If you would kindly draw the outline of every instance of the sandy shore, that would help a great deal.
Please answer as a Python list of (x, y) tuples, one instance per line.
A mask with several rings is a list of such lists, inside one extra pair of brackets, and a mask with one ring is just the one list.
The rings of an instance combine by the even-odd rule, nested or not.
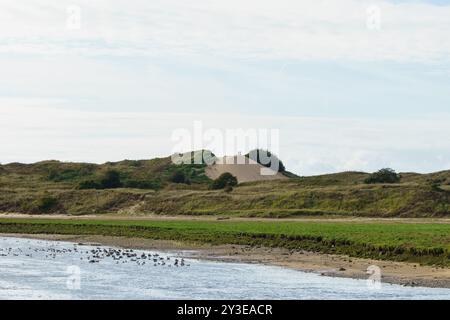
[(450, 288), (450, 269), (420, 265), (413, 263), (408, 263), (355, 258), (351, 258), (344, 256), (304, 252), (291, 252), (287, 249), (243, 246), (233, 245), (224, 245), (214, 246), (202, 244), (191, 244), (172, 241), (135, 238), (129, 238), (106, 236), (53, 235), (36, 235), (0, 234), (0, 236), (4, 236), (30, 238), (81, 243), (97, 244), (127, 248), (165, 251), (174, 250), (189, 250), (189, 256), (193, 258), (234, 262), (255, 263), (280, 266), (302, 271), (318, 273), (324, 276), (342, 277), (368, 279), (367, 268), (373, 265), (380, 267), (383, 282), (412, 286), (417, 286)]

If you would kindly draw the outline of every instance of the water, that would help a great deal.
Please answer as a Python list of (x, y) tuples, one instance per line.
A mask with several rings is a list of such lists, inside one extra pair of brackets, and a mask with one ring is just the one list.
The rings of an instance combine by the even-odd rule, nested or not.
[[(181, 261), (186, 252), (161, 252), (136, 250), (128, 253), (131, 257), (114, 260), (112, 256), (102, 258), (105, 247), (79, 245), (72, 243), (0, 237), (0, 299), (450, 299), (450, 289), (407, 287), (383, 283), (379, 289), (368, 285), (365, 280), (325, 277), (315, 274), (302, 272), (278, 267), (250, 264), (214, 262), (185, 258)], [(90, 251), (101, 249), (101, 254)], [(176, 258), (179, 266), (174, 266)]]

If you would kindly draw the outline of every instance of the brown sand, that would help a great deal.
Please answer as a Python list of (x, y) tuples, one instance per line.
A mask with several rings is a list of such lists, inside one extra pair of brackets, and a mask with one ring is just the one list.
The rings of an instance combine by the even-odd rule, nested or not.
[(403, 285), (450, 288), (450, 269), (420, 265), (413, 263), (408, 263), (355, 258), (350, 258), (345, 256), (313, 253), (309, 252), (291, 252), (287, 249), (228, 245), (213, 246), (202, 244), (191, 244), (172, 241), (104, 236), (52, 235), (31, 235), (3, 234), (2, 236), (33, 238), (81, 243), (100, 244), (128, 248), (166, 251), (171, 250), (189, 250), (188, 255), (192, 258), (233, 262), (255, 263), (280, 266), (303, 271), (318, 273), (324, 276), (342, 277), (368, 279), (367, 268), (373, 265), (380, 267), (383, 282)]
[(213, 165), (209, 166), (205, 169), (205, 173), (209, 178), (214, 179), (218, 178), (222, 173), (228, 172), (237, 178), (239, 183), (257, 181), (287, 179), (287, 177), (280, 173), (267, 168), (244, 156), (235, 156), (233, 157), (227, 157), (219, 158), (217, 162)]

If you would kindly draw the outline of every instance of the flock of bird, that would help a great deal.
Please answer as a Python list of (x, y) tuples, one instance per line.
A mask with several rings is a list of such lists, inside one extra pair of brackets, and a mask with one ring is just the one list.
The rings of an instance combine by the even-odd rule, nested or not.
[(148, 265), (174, 267), (180, 267), (191, 266), (182, 258), (176, 258), (168, 256), (163, 256), (158, 253), (154, 253), (138, 251), (131, 249), (112, 248), (102, 247), (87, 247), (82, 244), (74, 244), (72, 248), (58, 248), (57, 244), (52, 246), (32, 247), (25, 248), (15, 247), (0, 247), (0, 257), (13, 256), (19, 256), (21, 255), (32, 258), (38, 256), (47, 259), (57, 259), (58, 256), (68, 254), (79, 256), (79, 260), (87, 262), (91, 264), (99, 263), (105, 259), (109, 259), (118, 264), (134, 263), (141, 266)]

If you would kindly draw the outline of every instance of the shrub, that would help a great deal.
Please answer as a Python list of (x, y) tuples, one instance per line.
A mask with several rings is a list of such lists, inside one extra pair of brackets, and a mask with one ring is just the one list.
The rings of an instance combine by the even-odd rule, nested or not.
[(188, 183), (188, 180), (184, 172), (179, 170), (173, 172), (169, 179), (170, 182), (177, 183)]
[(55, 198), (48, 196), (44, 196), (36, 201), (36, 208), (37, 208), (39, 212), (48, 212), (55, 208), (58, 204), (58, 200)]
[[(277, 156), (273, 154), (269, 151), (261, 149), (255, 149), (246, 154), (246, 157), (251, 159), (264, 166), (270, 168), (273, 162), (278, 162), (278, 172), (284, 172), (286, 171), (285, 167), (283, 163)], [(270, 161), (266, 160), (270, 159)]]
[(120, 173), (114, 170), (108, 170), (108, 172), (107, 170), (102, 178), (101, 177), (100, 183), (102, 187), (102, 188), (107, 189), (119, 188), (123, 186), (120, 180)]
[(231, 187), (235, 186), (239, 183), (238, 182), (237, 178), (230, 173), (226, 172), (225, 172), (212, 182), (211, 187), (213, 189), (223, 189), (228, 186)]
[(398, 183), (400, 180), (400, 175), (396, 173), (393, 169), (387, 168), (385, 168), (371, 174), (368, 178), (364, 179), (366, 184), (381, 183)]
[(108, 189), (119, 188), (123, 186), (123, 185), (120, 179), (120, 173), (114, 170), (107, 170), (99, 179), (93, 180), (92, 179), (83, 181), (78, 184), (78, 189)]

